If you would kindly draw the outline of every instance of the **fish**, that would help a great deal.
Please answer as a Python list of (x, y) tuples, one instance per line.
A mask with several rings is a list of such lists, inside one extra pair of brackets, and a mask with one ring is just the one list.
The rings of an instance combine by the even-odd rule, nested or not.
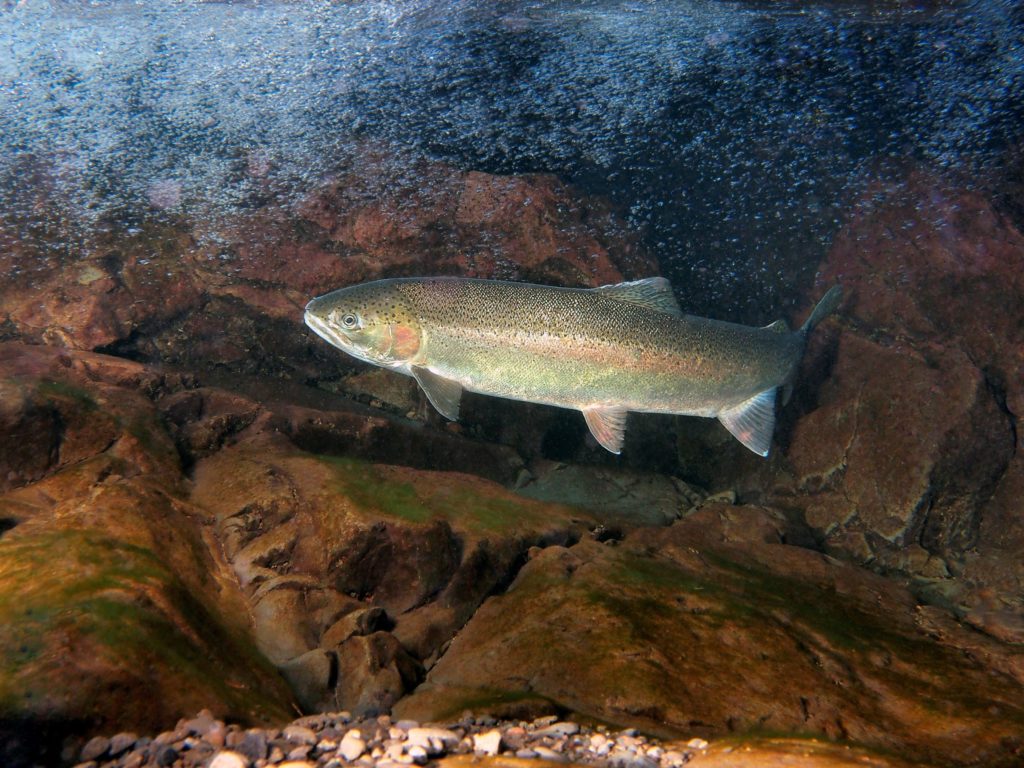
[(304, 323), (325, 341), (360, 360), (414, 377), (432, 405), (447, 419), (457, 421), (463, 391), (580, 410), (596, 442), (612, 453), (621, 453), (629, 411), (717, 418), (744, 446), (767, 458), (774, 430), (777, 392), (788, 398), (811, 331), (840, 304), (841, 288), (833, 285), (796, 332), (781, 319), (765, 327), (753, 327), (683, 314), (666, 278), (656, 277), (593, 288), (571, 288), (461, 277), (387, 278), (346, 287), (313, 299), (305, 306)]

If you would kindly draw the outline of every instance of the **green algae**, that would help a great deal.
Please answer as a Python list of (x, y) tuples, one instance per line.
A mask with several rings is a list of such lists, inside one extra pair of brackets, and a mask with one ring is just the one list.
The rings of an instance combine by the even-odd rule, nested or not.
[[(279, 719), (288, 716), (282, 705), (289, 700), (286, 689), (250, 641), (225, 626), (210, 609), (188, 592), (152, 551), (86, 530), (66, 530), (0, 540), (0, 718), (44, 715), (69, 706), (75, 711), (94, 707), (88, 692), (94, 684), (86, 670), (107, 669), (103, 678), (121, 680), (125, 689), (172, 691), (186, 699), (212, 698), (247, 721), (257, 712)], [(81, 668), (80, 680), (68, 671)]]
[(417, 523), (428, 522), (436, 513), (433, 509), (422, 503), (411, 483), (384, 481), (375, 470), (372, 464), (351, 458), (322, 455), (315, 455), (316, 459), (331, 468), (333, 475), (332, 490), (339, 495), (347, 497), (362, 509), (375, 510), (387, 516)]
[(425, 523), (440, 519), (481, 534), (515, 531), (528, 526), (543, 526), (559, 518), (551, 512), (558, 511), (566, 522), (580, 514), (577, 510), (505, 495), (503, 490), (486, 488), (476, 479), (463, 479), (435, 472), (423, 473), (427, 480), (422, 486), (385, 476), (384, 469), (373, 464), (352, 458), (313, 454), (315, 459), (330, 468), (333, 476), (331, 491), (350, 500), (361, 510), (414, 523)]
[(139, 414), (128, 420), (118, 419), (118, 426), (137, 440), (144, 450), (152, 456), (168, 462), (175, 467), (180, 467), (180, 455), (166, 429), (155, 417)]
[(89, 412), (99, 411), (99, 404), (87, 390), (60, 379), (41, 381), (36, 388), (37, 395), (46, 400), (61, 400), (72, 401), (83, 410)]
[[(837, 593), (836, 589), (809, 583), (805, 579), (782, 576), (750, 564), (739, 563), (714, 552), (702, 551), (701, 557), (727, 577), (715, 583), (681, 574), (673, 565), (654, 558), (632, 557), (625, 560), (615, 576), (630, 583), (660, 590), (699, 591), (713, 599), (718, 607), (704, 615), (752, 627), (776, 625), (780, 613), (788, 617), (789, 631), (815, 645), (815, 633), (840, 652), (867, 660), (871, 655), (890, 654), (895, 661), (882, 672), (886, 685), (937, 715), (948, 715), (952, 706), (961, 713), (974, 712), (980, 716), (998, 704), (1005, 718), (1024, 724), (1024, 710), (1003, 698), (1000, 680), (970, 674), (961, 650), (936, 643), (928, 638), (895, 628), (885, 617), (863, 609), (855, 598)], [(604, 595), (600, 597), (641, 629), (656, 617), (665, 616), (668, 596), (621, 600)]]

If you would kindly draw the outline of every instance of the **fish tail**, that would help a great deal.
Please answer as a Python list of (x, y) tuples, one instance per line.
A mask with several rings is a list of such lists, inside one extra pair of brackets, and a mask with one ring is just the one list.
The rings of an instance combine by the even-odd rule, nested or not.
[(816, 326), (837, 308), (842, 298), (842, 291), (839, 285), (835, 285), (824, 295), (815, 307), (811, 314), (800, 328), (799, 333), (806, 339)]
[[(806, 347), (807, 339), (816, 326), (832, 313), (838, 306), (842, 298), (842, 291), (840, 285), (835, 285), (826, 292), (802, 326), (797, 331)], [(793, 390), (793, 382), (799, 362), (797, 361), (782, 386), (782, 405), (788, 403)]]

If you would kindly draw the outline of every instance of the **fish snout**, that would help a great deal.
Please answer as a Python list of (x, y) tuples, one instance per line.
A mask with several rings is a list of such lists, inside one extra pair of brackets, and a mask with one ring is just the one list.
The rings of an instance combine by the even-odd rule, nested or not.
[(306, 316), (308, 316), (315, 311), (317, 306), (321, 301), (322, 297), (316, 297), (307, 302), (304, 312)]

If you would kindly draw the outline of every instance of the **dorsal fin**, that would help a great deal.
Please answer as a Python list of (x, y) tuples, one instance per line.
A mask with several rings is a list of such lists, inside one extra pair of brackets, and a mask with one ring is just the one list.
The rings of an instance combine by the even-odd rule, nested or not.
[(612, 298), (646, 307), (658, 311), (681, 317), (682, 313), (673, 293), (669, 281), (661, 277), (653, 277), (640, 280), (598, 287), (594, 289)]
[(778, 333), (789, 333), (790, 329), (785, 320), (780, 319), (764, 327), (764, 329)]

